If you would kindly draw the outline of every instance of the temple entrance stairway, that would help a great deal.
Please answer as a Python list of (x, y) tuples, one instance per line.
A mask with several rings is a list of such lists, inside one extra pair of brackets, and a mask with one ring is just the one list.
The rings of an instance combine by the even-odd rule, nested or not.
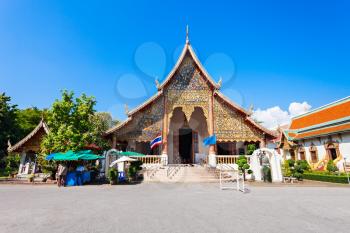
[(144, 172), (144, 182), (154, 182), (175, 183), (195, 183), (218, 182), (218, 179), (214, 172), (210, 172), (205, 166), (200, 165), (178, 164), (171, 164), (171, 165), (160, 167), (150, 172)]

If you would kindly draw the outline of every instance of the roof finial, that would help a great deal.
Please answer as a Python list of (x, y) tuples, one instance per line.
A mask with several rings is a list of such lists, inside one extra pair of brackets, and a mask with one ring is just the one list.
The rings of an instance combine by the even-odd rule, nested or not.
[(158, 80), (158, 76), (157, 78), (156, 76), (155, 81), (158, 92), (160, 89), (160, 84)]
[(9, 150), (12, 146), (10, 140), (9, 138), (7, 144), (8, 144), (8, 148)]
[(189, 44), (189, 27), (187, 24), (186, 29), (186, 44)]
[(126, 115), (130, 114), (129, 113), (129, 108), (127, 104), (124, 104), (124, 110)]

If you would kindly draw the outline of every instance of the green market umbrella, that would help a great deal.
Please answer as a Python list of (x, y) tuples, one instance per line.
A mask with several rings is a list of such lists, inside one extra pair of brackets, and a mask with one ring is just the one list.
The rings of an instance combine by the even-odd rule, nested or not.
[(58, 161), (72, 161), (77, 160), (77, 157), (75, 153), (71, 150), (68, 151), (64, 153), (58, 153), (51, 159)]
[(68, 151), (64, 153), (58, 153), (54, 155), (52, 159), (56, 161), (68, 161), (87, 160), (92, 160), (101, 159), (102, 157), (98, 155), (94, 154), (93, 154), (91, 150), (86, 150), (75, 152), (74, 152), (71, 150)]
[(129, 151), (125, 151), (127, 152), (119, 152), (118, 154), (122, 156), (129, 156), (140, 157), (147, 156), (145, 155), (140, 153)]
[(91, 153), (79, 153), (78, 155), (78, 159), (81, 160), (95, 160), (103, 158), (104, 157)]

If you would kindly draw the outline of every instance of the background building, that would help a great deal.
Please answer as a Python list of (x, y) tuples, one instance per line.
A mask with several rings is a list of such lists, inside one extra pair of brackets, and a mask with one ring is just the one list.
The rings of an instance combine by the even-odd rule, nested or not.
[(288, 130), (281, 130), (280, 148), (285, 158), (290, 158), (300, 160), (307, 160), (313, 169), (320, 169), (324, 168), (329, 160), (333, 160), (335, 164), (338, 164), (339, 169), (343, 169), (344, 158), (350, 161), (350, 96), (318, 108), (301, 115), (293, 118)]

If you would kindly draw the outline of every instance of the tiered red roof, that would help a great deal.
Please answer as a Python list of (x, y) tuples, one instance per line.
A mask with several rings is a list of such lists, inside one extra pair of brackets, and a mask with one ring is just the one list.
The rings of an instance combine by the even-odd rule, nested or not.
[(349, 100), (340, 104), (331, 106), (318, 111), (312, 112), (309, 114), (303, 115), (294, 119), (293, 120), (290, 127), (290, 130), (303, 128), (335, 120), (343, 118), (348, 117), (350, 116), (350, 98)]
[(343, 99), (337, 101), (304, 114), (293, 118), (290, 127), (290, 129), (285, 131), (286, 135), (292, 140), (308, 138), (317, 137), (325, 135), (328, 135), (350, 131), (350, 96)]

